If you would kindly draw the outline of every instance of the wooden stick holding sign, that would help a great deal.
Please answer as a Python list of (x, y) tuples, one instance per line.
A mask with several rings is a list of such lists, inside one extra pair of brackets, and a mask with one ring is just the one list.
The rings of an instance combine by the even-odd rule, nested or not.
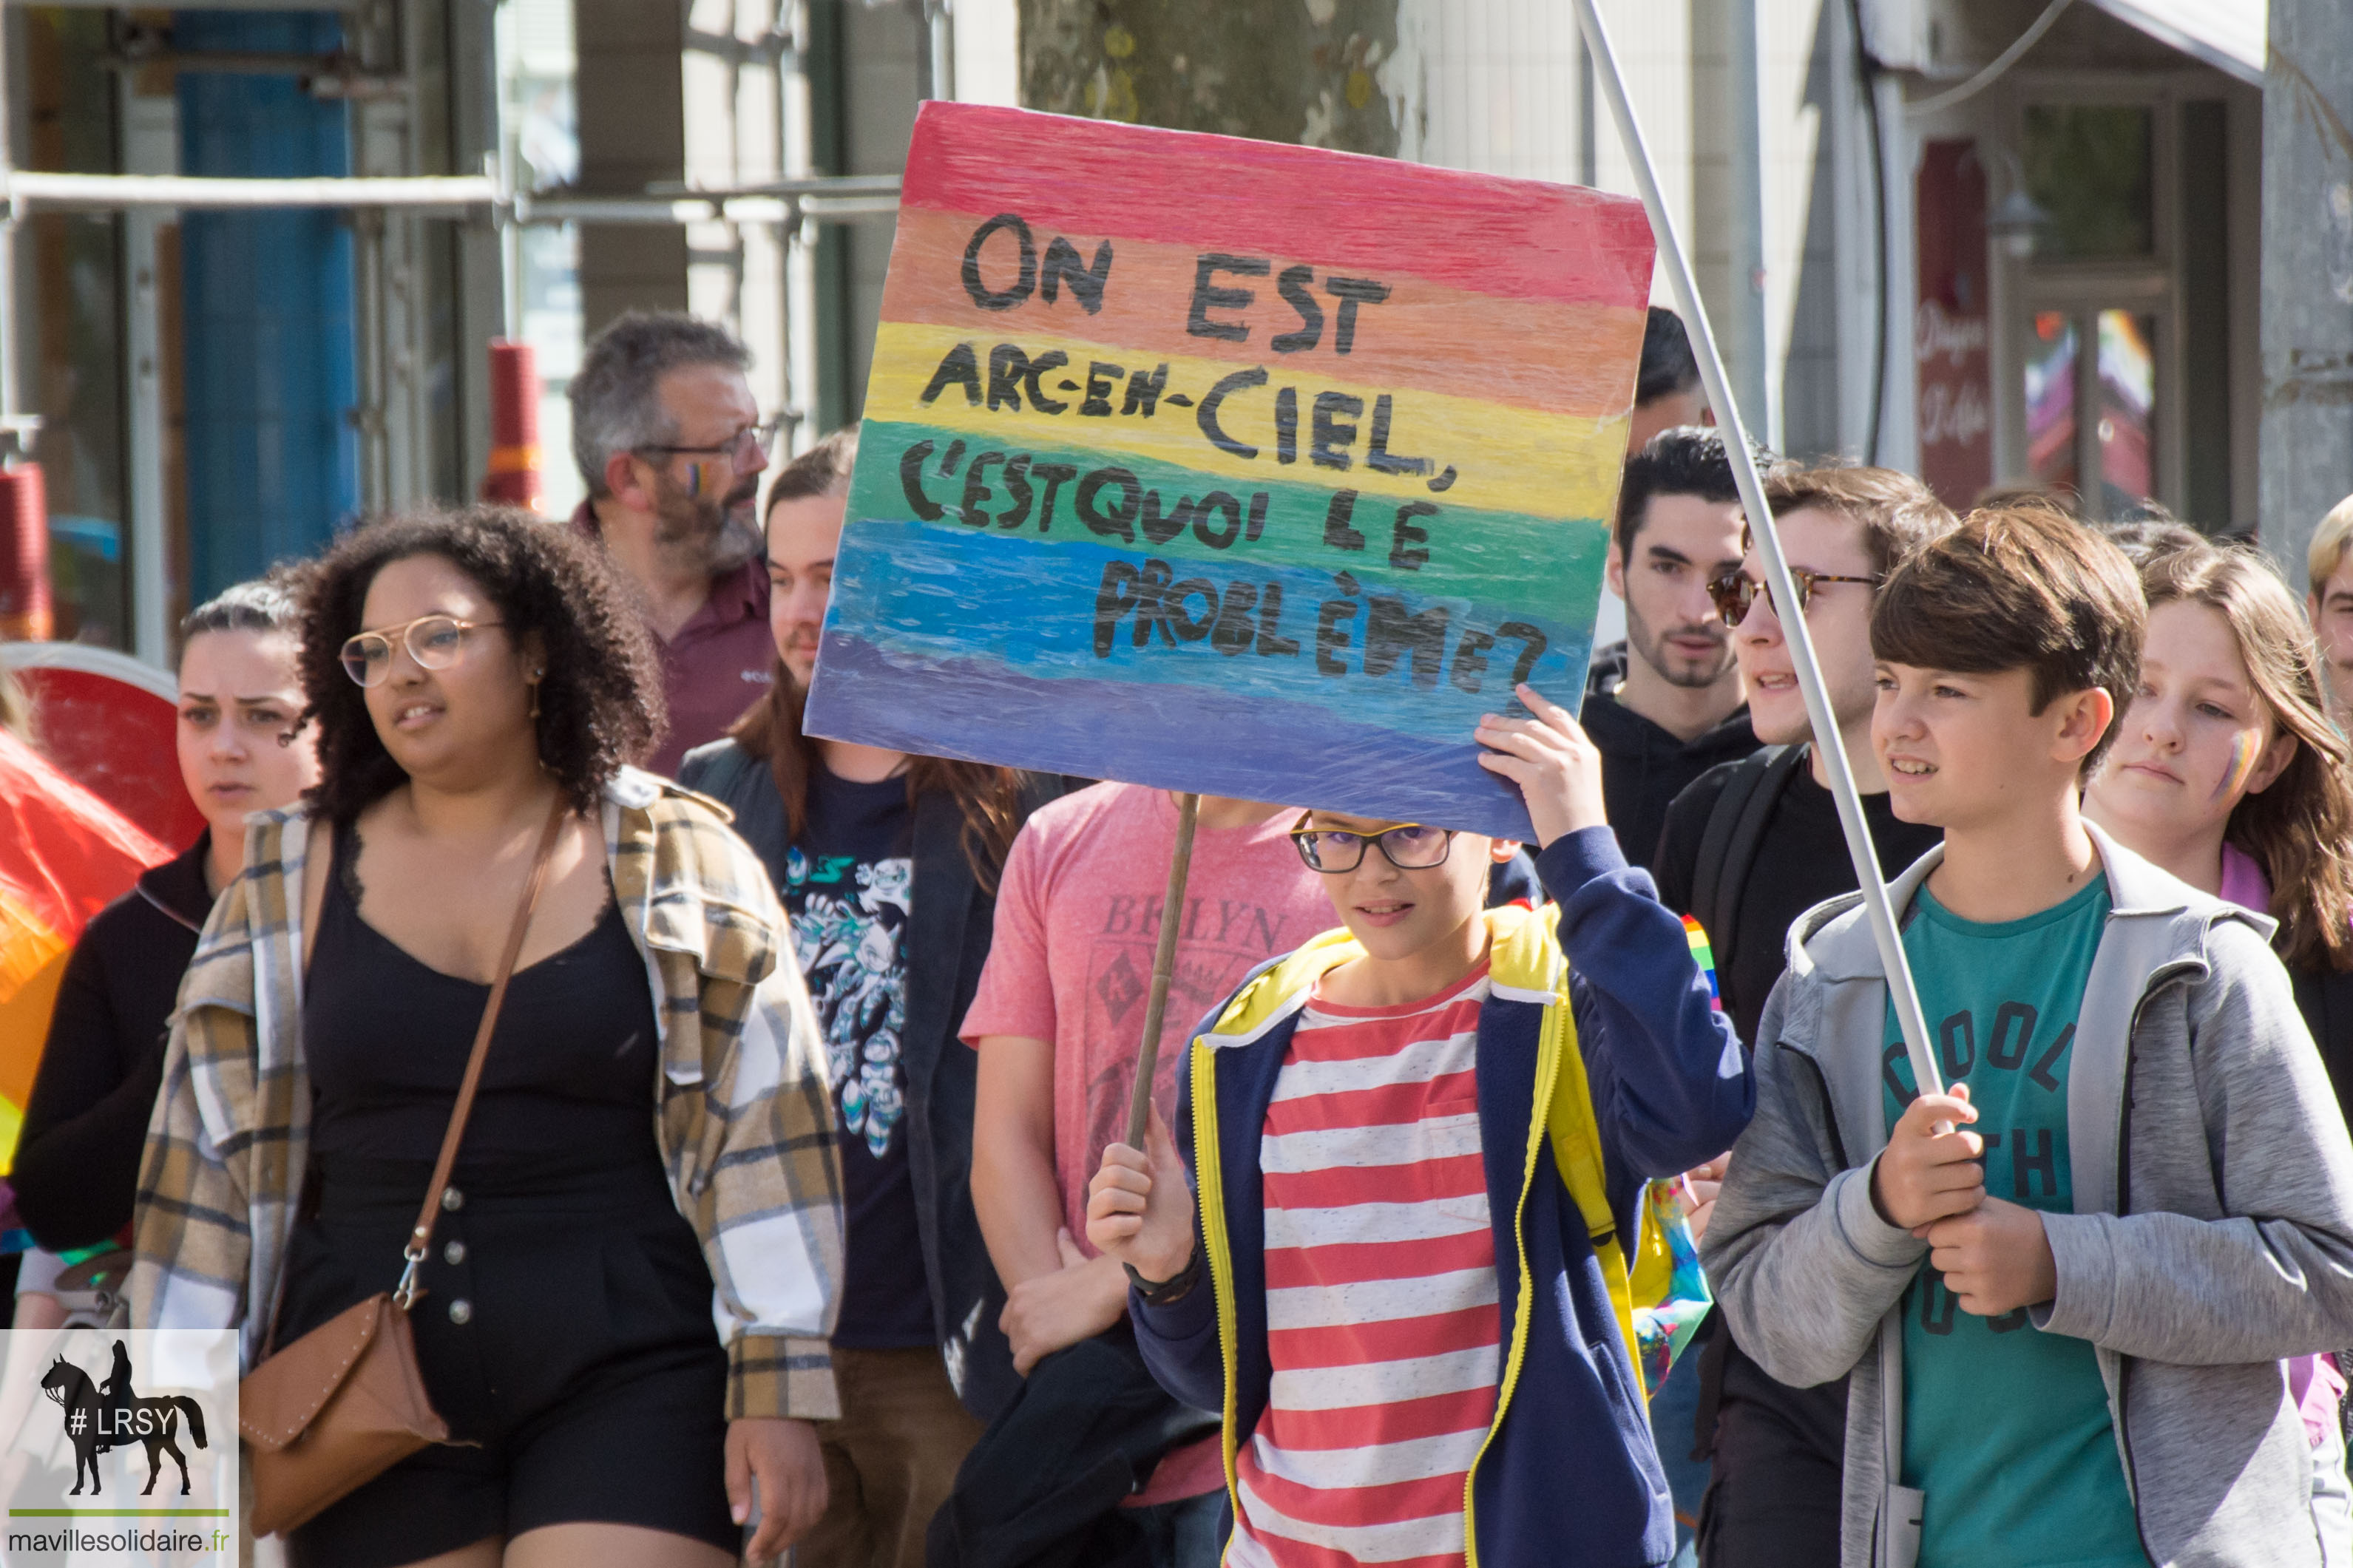
[(1178, 796), (1178, 819), (1146, 1001), (1140, 1053), (1130, 1100), (1125, 1142), (1139, 1150), (1145, 1147), (1153, 1087), (1167, 995), (1173, 977), (1175, 956), (1198, 821), (1199, 800), (1198, 794), (1185, 793)]
[[(1678, 232), (1662, 195), (1645, 140), (1596, 0), (1576, 0), (1577, 19), (1622, 140), (1694, 351), (1711, 407), (1718, 419), (1752, 536), (1766, 563), (1768, 591), (1778, 608), (1802, 604), (1784, 554), (1746, 433)], [(1915, 984), (1805, 617), (1782, 609), (1780, 621), (1810, 722), (1814, 744), (1824, 765), (1919, 1093), (1942, 1093), (1943, 1087)]]

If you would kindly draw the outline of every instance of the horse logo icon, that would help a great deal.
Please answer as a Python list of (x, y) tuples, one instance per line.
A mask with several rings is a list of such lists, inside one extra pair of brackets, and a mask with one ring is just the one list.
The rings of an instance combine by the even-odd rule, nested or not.
[(186, 1457), (175, 1440), (183, 1414), (197, 1448), (208, 1447), (202, 1408), (185, 1394), (141, 1398), (132, 1387), (130, 1358), (124, 1341), (114, 1341), (111, 1370), (104, 1384), (97, 1386), (81, 1368), (59, 1355), (41, 1381), (41, 1390), (61, 1408), (66, 1432), (76, 1451), (76, 1481), (69, 1495), (81, 1495), (85, 1469), (91, 1496), (100, 1491), (97, 1456), (111, 1449), (144, 1444), (151, 1474), (141, 1496), (151, 1494), (159, 1476), (163, 1454), (168, 1454), (178, 1465), (182, 1478), (181, 1496), (191, 1495)]

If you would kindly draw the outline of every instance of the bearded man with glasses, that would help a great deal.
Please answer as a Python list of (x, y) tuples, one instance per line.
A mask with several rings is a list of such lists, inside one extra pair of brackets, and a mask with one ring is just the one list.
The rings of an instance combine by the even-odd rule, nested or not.
[(749, 350), (723, 326), (678, 313), (630, 311), (617, 318), (591, 342), (570, 387), (574, 455), (589, 493), (572, 521), (582, 535), (600, 542), (657, 641), (670, 727), (643, 764), (659, 774), (674, 775), (687, 749), (717, 740), (768, 689), (775, 658), (768, 626), (769, 584), (759, 558), (758, 489), (774, 437), (774, 423), (762, 418), (748, 384)]

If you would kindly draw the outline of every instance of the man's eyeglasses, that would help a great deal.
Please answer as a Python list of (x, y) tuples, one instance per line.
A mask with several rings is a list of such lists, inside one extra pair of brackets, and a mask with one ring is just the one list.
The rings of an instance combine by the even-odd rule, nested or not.
[(1362, 864), (1368, 845), (1376, 844), (1392, 865), (1401, 869), (1430, 868), (1446, 862), (1454, 832), (1417, 824), (1400, 825), (1370, 836), (1344, 830), (1317, 830), (1307, 826), (1312, 816), (1304, 814), (1289, 835), (1308, 868), (1320, 873), (1343, 874), (1354, 871)]
[(712, 445), (692, 446), (671, 444), (649, 444), (637, 448), (640, 453), (703, 458), (724, 458), (740, 467), (756, 458), (764, 464), (767, 453), (774, 446), (785, 416), (779, 415), (743, 427), (723, 441)]
[(401, 626), (357, 634), (345, 641), (340, 652), (341, 663), (353, 682), (366, 689), (379, 686), (387, 679), (396, 641), (406, 647), (413, 660), (423, 669), (438, 670), (451, 668), (459, 660), (466, 634), (471, 630), (501, 626), (503, 623), (467, 621), (443, 614), (430, 614)]
[[(1705, 588), (1720, 616), (1728, 626), (1740, 625), (1756, 599), (1761, 595), (1771, 604), (1770, 588), (1738, 569), (1708, 581)], [(1820, 573), (1792, 567), (1789, 572), (1796, 586), (1799, 614), (1805, 614), (1815, 586), (1823, 583), (1853, 584), (1876, 587), (1884, 580), (1879, 576), (1858, 576)]]

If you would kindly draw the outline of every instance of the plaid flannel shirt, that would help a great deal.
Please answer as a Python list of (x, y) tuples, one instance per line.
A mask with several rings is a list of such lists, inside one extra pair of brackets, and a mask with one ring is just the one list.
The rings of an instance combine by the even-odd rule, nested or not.
[[(726, 1417), (834, 1418), (840, 1414), (828, 1349), (843, 1269), (844, 1233), (833, 1109), (820, 1037), (778, 902), (760, 861), (728, 828), (725, 808), (649, 774), (626, 768), (607, 785), (602, 812), (612, 888), (646, 967), (663, 1034), (661, 1072), (650, 1108), (674, 1200), (699, 1236), (715, 1286), (714, 1317), (731, 1360)], [(254, 817), (242, 874), (216, 905), (184, 981), (140, 1175), (132, 1284), (133, 1323), (140, 1328), (240, 1328), (245, 1368), (259, 1361), (274, 1308), (305, 1173), (311, 1094), (300, 1040), (302, 876), (311, 819), (300, 806)], [(386, 1258), (383, 1285), (395, 1284), (401, 1259)]]

